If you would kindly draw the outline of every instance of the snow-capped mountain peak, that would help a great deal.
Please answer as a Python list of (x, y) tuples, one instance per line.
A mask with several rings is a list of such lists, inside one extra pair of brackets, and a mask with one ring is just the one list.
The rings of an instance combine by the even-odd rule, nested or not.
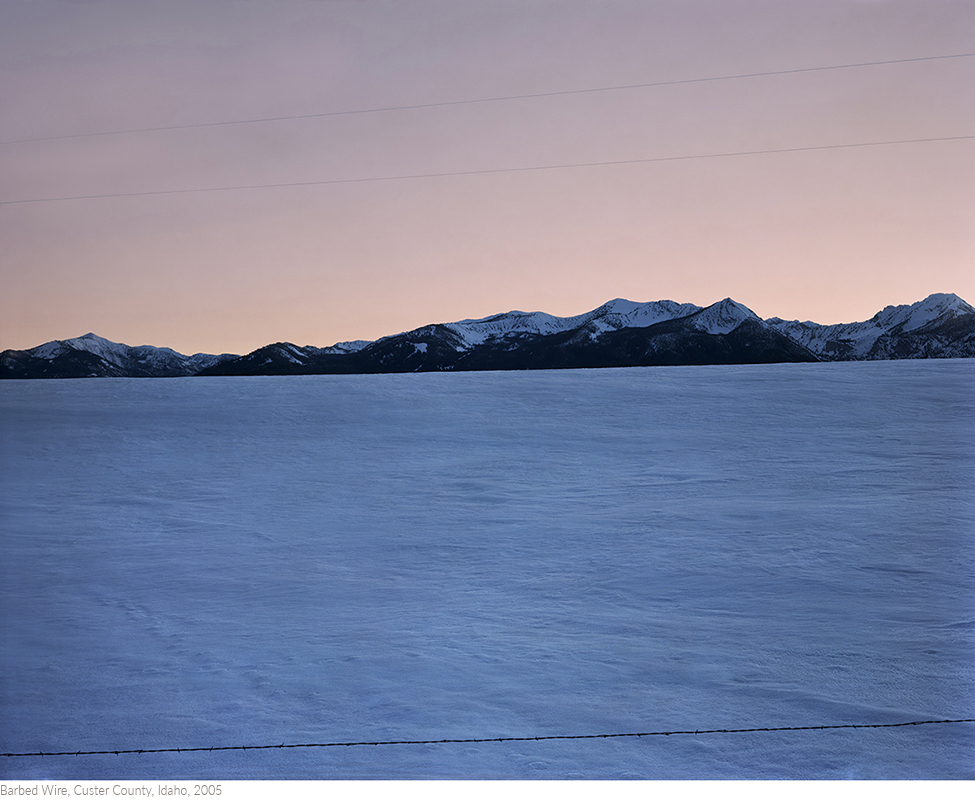
[(970, 328), (975, 319), (975, 309), (955, 294), (937, 293), (910, 305), (888, 306), (867, 321), (829, 325), (822, 325), (812, 322), (785, 321), (776, 317), (766, 321), (773, 327), (805, 345), (819, 355), (834, 359), (875, 359), (880, 358), (955, 357), (970, 354), (972, 347), (971, 333), (965, 334), (963, 330), (950, 333), (951, 328)]
[(26, 371), (44, 377), (158, 376), (163, 377), (192, 375), (204, 368), (236, 356), (225, 354), (220, 356), (201, 353), (188, 357), (166, 347), (141, 346), (133, 347), (106, 339), (93, 333), (65, 340), (55, 340), (24, 351), (5, 351), (14, 362), (31, 364)]
[(348, 341), (339, 342), (329, 347), (322, 348), (321, 352), (328, 354), (345, 354), (359, 351), (370, 344), (372, 344), (372, 340), (352, 340)]
[(910, 305), (888, 306), (869, 320), (887, 331), (897, 330), (901, 333), (907, 333), (921, 329), (934, 323), (942, 323), (961, 315), (975, 313), (975, 309), (956, 295), (948, 293), (938, 293), (930, 295), (923, 300)]
[(480, 344), (492, 338), (504, 338), (509, 336), (526, 334), (547, 335), (560, 332), (578, 325), (572, 323), (581, 317), (560, 318), (541, 312), (531, 312), (512, 311), (479, 319), (468, 319), (452, 323), (448, 323), (443, 326), (461, 338), (464, 348)]
[(126, 345), (110, 341), (93, 333), (88, 333), (82, 336), (66, 340), (56, 340), (39, 346), (28, 351), (36, 357), (48, 359), (54, 358), (71, 350), (89, 352), (111, 363), (121, 366), (128, 352), (133, 349)]
[(653, 324), (699, 311), (700, 307), (693, 304), (680, 304), (669, 300), (640, 303), (620, 298), (616, 298), (589, 312), (569, 317), (560, 317), (541, 312), (512, 311), (479, 319), (466, 319), (443, 326), (461, 338), (465, 348), (482, 344), (488, 340), (527, 335), (550, 335), (585, 327), (593, 338), (604, 332), (631, 327), (648, 327)]
[(624, 328), (645, 328), (657, 323), (693, 314), (702, 308), (693, 304), (681, 304), (667, 300), (638, 303), (618, 298), (607, 303), (590, 313), (593, 322), (600, 331)]
[(703, 309), (691, 317), (692, 325), (702, 331), (712, 334), (727, 334), (734, 330), (746, 320), (753, 320), (761, 322), (760, 318), (752, 311), (745, 306), (729, 298), (724, 299)]

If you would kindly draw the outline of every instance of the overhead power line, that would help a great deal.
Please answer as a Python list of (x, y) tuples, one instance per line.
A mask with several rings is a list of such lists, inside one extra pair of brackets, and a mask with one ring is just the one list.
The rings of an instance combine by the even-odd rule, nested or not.
[(115, 135), (157, 132), (201, 128), (310, 119), (445, 107), (596, 93), (747, 79), (910, 63), (975, 57), (975, 52), (943, 55), (780, 70), (651, 82), (601, 87), (486, 97), (401, 105), (268, 117), (264, 117), (104, 131), (27, 138), (3, 141), (2, 145)]
[(792, 153), (884, 146), (971, 140), (975, 139), (975, 135), (850, 143), (785, 148), (683, 155), (550, 165), (534, 165), (519, 167), (440, 172), (274, 183), (110, 193), (10, 200), (0, 201), (0, 205), (8, 205), (51, 202), (167, 195), (213, 192), (283, 188), (442, 178), (511, 173), (628, 165)]
[(799, 731), (818, 731), (844, 729), (872, 729), (975, 722), (975, 719), (949, 719), (945, 720), (927, 720), (891, 723), (853, 724), (841, 724), (725, 729), (673, 730), (606, 734), (557, 735), (480, 738), (464, 738), (424, 740), (349, 741), (314, 743), (243, 745), (233, 745), (202, 747), (184, 747), (46, 752), (0, 753), (0, 757), (66, 756), (204, 752), (336, 747), (473, 743), (532, 742), (544, 741), (625, 738), (638, 738), (656, 736), (700, 735)]

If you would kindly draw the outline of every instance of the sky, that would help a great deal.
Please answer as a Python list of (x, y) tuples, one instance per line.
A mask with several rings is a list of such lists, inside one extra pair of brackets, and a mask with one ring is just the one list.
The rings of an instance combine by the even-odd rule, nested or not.
[[(91, 332), (123, 344), (167, 346), (180, 352), (245, 353), (274, 341), (321, 346), (514, 310), (578, 315), (616, 297), (709, 304), (730, 296), (762, 316), (832, 323), (865, 320), (887, 305), (913, 303), (934, 292), (953, 292), (975, 304), (975, 138), (975, 121), (975, 57), (939, 58), (975, 53), (975, 4), (966, 0), (414, 0), (0, 0), (0, 349), (22, 349)], [(941, 141), (832, 147), (920, 139)]]

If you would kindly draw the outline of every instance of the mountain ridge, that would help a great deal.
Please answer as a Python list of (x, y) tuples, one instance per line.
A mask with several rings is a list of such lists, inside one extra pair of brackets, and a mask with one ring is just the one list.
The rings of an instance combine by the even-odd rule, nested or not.
[(888, 306), (864, 322), (828, 325), (777, 318), (761, 319), (752, 310), (728, 297), (706, 307), (666, 300), (641, 303), (617, 298), (581, 315), (558, 317), (542, 312), (511, 311), (482, 318), (432, 324), (378, 339), (340, 342), (328, 347), (300, 346), (287, 342), (272, 343), (245, 355), (197, 353), (189, 357), (165, 347), (123, 345), (89, 333), (73, 339), (56, 340), (25, 350), (6, 350), (0, 353), (0, 378), (141, 377), (178, 377), (219, 375), (350, 374), (395, 372), (586, 368), (634, 366), (975, 357), (975, 309), (955, 294), (937, 293), (910, 305)]
[[(937, 293), (910, 305), (888, 306), (864, 322), (823, 325), (811, 322), (786, 321), (775, 317), (767, 320), (769, 324), (804, 345), (826, 360), (880, 360), (894, 358), (955, 357), (975, 357), (975, 332), (972, 321), (975, 316), (975, 309), (955, 294)], [(924, 355), (933, 349), (943, 355)]]

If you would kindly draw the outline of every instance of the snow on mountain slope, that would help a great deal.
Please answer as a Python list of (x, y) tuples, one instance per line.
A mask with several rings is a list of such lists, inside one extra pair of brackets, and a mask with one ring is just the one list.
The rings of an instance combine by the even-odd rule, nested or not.
[(195, 374), (201, 370), (219, 363), (229, 360), (235, 356), (231, 354), (224, 354), (218, 355), (203, 353), (197, 353), (187, 359), (186, 364), (190, 374)]
[[(966, 355), (963, 351), (956, 353), (952, 343), (938, 333), (948, 333), (947, 328), (970, 321), (975, 322), (975, 309), (955, 294), (937, 293), (910, 305), (888, 306), (866, 321), (828, 325), (770, 318), (767, 323), (804, 345), (814, 352), (825, 357), (859, 360), (877, 358), (889, 358), (896, 343), (889, 340), (899, 340), (900, 352), (892, 357), (931, 357), (939, 352), (952, 355)], [(916, 338), (922, 334), (931, 334), (930, 341), (919, 343)]]
[(589, 327), (601, 331), (628, 328), (644, 328), (665, 321), (691, 315), (701, 310), (699, 306), (689, 303), (681, 304), (668, 300), (638, 303), (618, 298), (607, 303), (590, 313)]
[(354, 340), (350, 341), (339, 342), (329, 347), (321, 348), (320, 352), (324, 354), (343, 354), (357, 352), (373, 342), (370, 340)]
[(734, 330), (746, 320), (762, 321), (756, 314), (746, 307), (729, 298), (707, 307), (692, 315), (690, 319), (691, 324), (697, 329), (710, 334), (727, 334)]
[(948, 293), (931, 294), (925, 299), (908, 306), (888, 306), (872, 319), (889, 331), (908, 333), (948, 321), (963, 315), (975, 314), (975, 309), (956, 295)]
[(465, 320), (447, 324), (443, 326), (458, 335), (463, 343), (463, 347), (468, 348), (482, 343), (491, 338), (504, 338), (508, 336), (526, 334), (549, 335), (576, 327), (581, 324), (583, 315), (577, 317), (561, 318), (542, 312), (530, 312), (513, 311), (476, 320)]
[(65, 340), (55, 340), (26, 351), (37, 358), (52, 359), (70, 350), (87, 351), (121, 367), (132, 348), (107, 340), (92, 333), (88, 333), (83, 336)]
[(492, 338), (499, 339), (511, 336), (529, 335), (549, 335), (584, 327), (595, 337), (605, 331), (631, 327), (647, 327), (656, 323), (698, 312), (701, 307), (691, 304), (679, 304), (669, 300), (640, 303), (617, 298), (589, 312), (571, 317), (558, 317), (542, 312), (527, 312), (514, 311), (480, 319), (469, 319), (443, 325), (462, 339), (464, 348), (476, 346)]
[[(129, 375), (136, 376), (182, 376), (195, 374), (199, 370), (236, 356), (199, 353), (189, 357), (165, 347), (142, 346), (134, 347), (108, 340), (93, 333), (88, 333), (80, 337), (64, 340), (55, 340), (25, 351), (14, 351), (33, 363), (68, 361), (73, 365), (66, 368), (70, 374), (57, 376), (70, 377)], [(73, 359), (79, 354), (91, 354), (81, 367), (74, 365)]]
[(282, 357), (292, 363), (299, 364), (306, 363), (309, 359), (309, 355), (304, 349), (290, 343), (279, 343), (273, 346)]

